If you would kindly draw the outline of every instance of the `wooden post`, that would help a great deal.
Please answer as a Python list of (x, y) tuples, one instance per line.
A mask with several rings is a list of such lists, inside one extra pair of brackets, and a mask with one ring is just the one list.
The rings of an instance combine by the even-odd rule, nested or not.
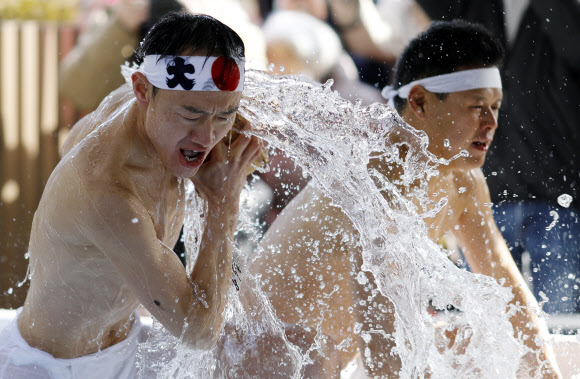
[[(32, 221), (46, 181), (59, 160), (59, 142), (60, 102), (58, 94), (58, 69), (60, 60), (61, 26), (55, 22), (5, 20), (0, 22), (0, 308), (15, 308), (22, 305), (26, 297), (27, 282), (20, 286), (26, 277), (28, 262), (26, 255)], [(74, 29), (68, 27), (68, 39), (74, 43)], [(65, 47), (67, 52), (71, 49), (70, 43)]]

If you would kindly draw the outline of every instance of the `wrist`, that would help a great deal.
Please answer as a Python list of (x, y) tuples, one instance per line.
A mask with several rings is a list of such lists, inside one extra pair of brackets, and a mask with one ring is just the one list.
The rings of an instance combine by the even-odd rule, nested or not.
[(224, 204), (220, 204), (220, 206), (213, 206), (209, 203), (207, 214), (203, 216), (205, 217), (207, 226), (211, 226), (226, 230), (234, 230), (238, 220), (238, 207), (229, 207)]

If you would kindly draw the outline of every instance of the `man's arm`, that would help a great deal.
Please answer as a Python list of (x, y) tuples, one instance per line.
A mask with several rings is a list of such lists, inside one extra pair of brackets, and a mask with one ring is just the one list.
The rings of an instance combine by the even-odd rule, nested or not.
[(547, 346), (542, 346), (541, 338), (547, 338), (549, 334), (545, 322), (537, 317), (534, 311), (538, 306), (531, 292), (525, 283), (493, 218), (491, 208), (491, 202), (488, 188), (481, 170), (473, 170), (468, 173), (460, 180), (466, 180), (460, 185), (468, 189), (467, 194), (472, 193), (468, 201), (461, 202), (456, 211), (463, 211), (459, 224), (459, 229), (455, 234), (473, 272), (491, 276), (497, 280), (505, 280), (503, 286), (511, 288), (514, 296), (509, 305), (516, 306), (516, 312), (510, 319), (516, 336), (522, 335), (523, 343), (535, 353), (539, 353), (537, 358), (533, 356), (530, 363), (536, 373), (540, 369), (544, 377), (559, 377), (559, 370), (551, 349)]
[(369, 0), (357, 0), (353, 1), (337, 0), (331, 0), (328, 2), (330, 11), (338, 29), (338, 32), (350, 51), (356, 54), (394, 63), (404, 44), (399, 42), (400, 36), (396, 35), (394, 30), (381, 17), (374, 3)]
[(227, 150), (222, 141), (212, 151), (211, 159), (199, 170), (194, 179), (197, 189), (208, 204), (208, 212), (204, 216), (206, 223), (197, 260), (191, 273), (187, 275), (184, 267), (176, 255), (159, 238), (152, 217), (136, 196), (128, 190), (117, 187), (108, 187), (99, 193), (91, 192), (90, 199), (92, 206), (79, 222), (86, 237), (103, 252), (143, 305), (175, 336), (182, 337), (184, 342), (196, 348), (211, 348), (218, 338), (231, 278), (233, 235), (237, 221), (240, 193), (244, 183), (248, 166), (259, 156), (262, 144), (254, 137), (239, 136)]
[[(171, 249), (158, 239), (153, 221), (147, 210), (140, 206), (139, 200), (116, 189), (113, 193), (92, 195), (93, 207), (88, 210), (89, 215), (78, 221), (83, 229), (83, 233), (110, 261), (117, 272), (125, 281), (140, 302), (176, 337), (183, 337), (183, 341), (197, 348), (206, 348), (211, 346), (217, 337), (221, 323), (221, 313), (223, 309), (231, 272), (231, 243), (234, 222), (227, 220), (233, 218), (212, 213), (207, 215), (207, 225), (196, 266), (190, 277), (186, 275), (185, 268)], [(225, 227), (216, 230), (216, 225)]]

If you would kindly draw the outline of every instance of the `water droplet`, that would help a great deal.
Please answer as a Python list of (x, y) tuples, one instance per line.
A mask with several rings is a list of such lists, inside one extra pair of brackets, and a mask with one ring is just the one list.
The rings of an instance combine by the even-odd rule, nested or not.
[(559, 205), (565, 208), (568, 208), (570, 205), (573, 199), (572, 196), (571, 196), (567, 194), (563, 194), (559, 196), (557, 200)]
[(460, 193), (465, 193), (466, 191), (466, 187), (460, 187), (458, 191)]
[(444, 147), (450, 147), (450, 141), (448, 139), (444, 139)]
[(356, 278), (359, 284), (364, 285), (368, 283), (368, 281), (364, 273), (362, 271), (358, 273), (357, 278)]
[(140, 221), (136, 218), (134, 218), (130, 221), (134, 224), (135, 224), (139, 222)]

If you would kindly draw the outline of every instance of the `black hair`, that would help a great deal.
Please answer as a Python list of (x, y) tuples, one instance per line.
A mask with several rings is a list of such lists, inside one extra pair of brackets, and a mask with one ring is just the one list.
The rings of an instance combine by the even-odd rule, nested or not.
[[(135, 64), (141, 64), (147, 55), (158, 55), (162, 57), (170, 55), (189, 55), (204, 49), (207, 57), (214, 55), (223, 56), (227, 59), (242, 59), (245, 55), (244, 43), (237, 33), (229, 27), (211, 16), (200, 14), (193, 14), (183, 11), (178, 12), (171, 12), (161, 18), (149, 31), (135, 52)], [(154, 87), (154, 95), (158, 89)]]
[(181, 3), (177, 0), (149, 0), (149, 17), (141, 26), (139, 32), (139, 40), (142, 40), (153, 26), (165, 15), (171, 12), (176, 12), (180, 11), (184, 9)]
[[(409, 42), (397, 61), (393, 85), (395, 90), (413, 81), (428, 77), (454, 72), (461, 69), (469, 69), (493, 66), (500, 66), (504, 57), (504, 50), (501, 42), (497, 39), (482, 25), (461, 20), (437, 21), (432, 23), (428, 29)], [(408, 101), (395, 95), (394, 101), (396, 110), (400, 113)], [(449, 94), (436, 94), (442, 100)]]
[(193, 14), (182, 11), (180, 12), (170, 12), (159, 20), (149, 31), (136, 51), (136, 63), (141, 64), (146, 55), (169, 55), (190, 54), (200, 50), (206, 50), (208, 57), (214, 54), (218, 54), (230, 59), (239, 59), (244, 57), (245, 51), (243, 42), (237, 33), (229, 27), (211, 16), (200, 14)]

